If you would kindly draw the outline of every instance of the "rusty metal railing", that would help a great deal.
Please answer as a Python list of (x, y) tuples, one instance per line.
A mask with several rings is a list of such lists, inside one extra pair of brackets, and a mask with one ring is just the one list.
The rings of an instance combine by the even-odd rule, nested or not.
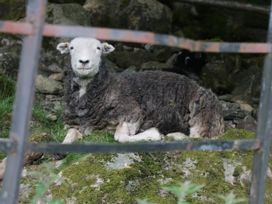
[[(136, 31), (132, 31), (121, 29), (98, 28), (92, 27), (74, 26), (54, 25), (48, 24), (44, 24), (43, 35), (49, 37), (75, 37), (79, 36), (97, 38), (101, 40), (110, 40), (126, 42), (161, 45), (181, 48), (196, 52), (212, 52), (216, 53), (220, 52), (237, 53), (259, 53), (266, 54), (270, 52), (271, 48), (271, 43), (236, 43), (216, 42), (196, 41), (189, 39), (178, 37), (171, 35), (157, 34), (150, 32)], [(29, 23), (6, 21), (0, 21), (0, 31), (5, 32), (16, 34), (33, 35), (33, 29), (31, 24)]]
[[(14, 109), (12, 119), (12, 125), (8, 139), (0, 139), (0, 150), (4, 152), (8, 153), (7, 165), (0, 199), (0, 203), (11, 204), (18, 202), (18, 195), (19, 185), (23, 164), (24, 154), (26, 150), (36, 152), (52, 152), (56, 153), (69, 152), (91, 152), (95, 153), (102, 152), (137, 152), (174, 151), (205, 151), (209, 150), (216, 151), (224, 151), (229, 150), (238, 151), (255, 151), (250, 194), (250, 204), (264, 204), (265, 183), (269, 154), (272, 138), (272, 56), (271, 52), (272, 32), (272, 9), (270, 9), (270, 17), (267, 43), (227, 43), (196, 41), (169, 35), (156, 34), (151, 32), (133, 31), (117, 29), (71, 26), (54, 25), (44, 24), (45, 9), (47, 2), (46, 0), (28, 0), (27, 5), (27, 17), (25, 22), (0, 21), (0, 32), (24, 35), (23, 47), (19, 70)], [(32, 104), (34, 92), (34, 83), (37, 71), (37, 66), (42, 38), (42, 35), (52, 37), (74, 37), (78, 36), (93, 37), (104, 40), (110, 40), (126, 42), (143, 43), (162, 45), (182, 48), (193, 51), (226, 53), (261, 53), (266, 55), (262, 85), (262, 91), (259, 110), (257, 135), (256, 139), (248, 140), (218, 141), (214, 140), (188, 141), (165, 143), (131, 144), (59, 144), (53, 143), (27, 144), (28, 128), (28, 124), (30, 120)]]

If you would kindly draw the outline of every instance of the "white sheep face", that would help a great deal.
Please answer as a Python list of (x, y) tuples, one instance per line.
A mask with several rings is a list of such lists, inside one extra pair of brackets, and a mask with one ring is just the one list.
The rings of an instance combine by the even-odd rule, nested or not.
[(71, 65), (74, 72), (78, 77), (83, 78), (87, 78), (92, 77), (98, 73), (99, 72), (99, 68), (101, 61), (101, 57), (103, 54), (107, 54), (113, 51), (114, 51), (115, 48), (111, 45), (107, 43), (101, 43), (99, 40), (91, 38), (74, 38), (70, 43), (68, 42), (59, 43), (57, 46), (57, 50), (58, 50), (62, 53), (60, 54), (70, 53), (71, 57)]

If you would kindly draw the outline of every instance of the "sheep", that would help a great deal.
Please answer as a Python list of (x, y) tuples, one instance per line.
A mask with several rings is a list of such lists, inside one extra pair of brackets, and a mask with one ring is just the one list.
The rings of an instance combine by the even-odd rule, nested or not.
[(165, 135), (171, 136), (179, 134), (183, 136), (196, 137), (212, 137), (220, 135), (224, 129), (224, 124), (220, 104), (216, 96), (212, 92), (200, 86), (194, 81), (184, 76), (173, 73), (160, 71), (147, 71), (131, 73), (130, 72), (114, 73), (109, 72), (105, 64), (105, 56), (114, 51), (114, 47), (107, 43), (103, 43), (96, 39), (78, 37), (69, 42), (62, 42), (57, 45), (57, 49), (62, 54), (66, 54), (70, 53), (71, 61), (71, 70), (68, 71), (65, 81), (65, 101), (64, 120), (71, 127), (80, 127), (69, 129), (63, 143), (70, 143), (96, 129), (105, 129), (113, 132), (115, 140), (119, 142), (157, 141), (162, 140)]

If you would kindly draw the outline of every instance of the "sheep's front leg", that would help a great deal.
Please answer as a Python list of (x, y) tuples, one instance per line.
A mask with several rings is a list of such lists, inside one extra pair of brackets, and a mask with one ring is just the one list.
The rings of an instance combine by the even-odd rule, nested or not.
[(162, 140), (162, 135), (157, 128), (153, 127), (154, 128), (151, 128), (147, 130), (145, 130), (145, 131), (135, 135), (131, 135), (129, 138), (129, 142), (133, 142), (146, 141), (158, 141)]
[[(83, 137), (83, 135), (80, 131), (75, 128), (70, 128), (67, 133), (62, 143), (63, 144), (69, 144), (73, 143), (79, 139), (82, 139)], [(54, 159), (59, 160), (63, 159), (66, 155), (65, 153), (56, 153), (54, 154), (53, 155)]]
[(65, 137), (65, 138), (62, 143), (65, 144), (67, 144), (74, 143), (76, 140), (84, 138), (83, 137), (83, 135), (75, 128), (70, 128), (67, 133)]
[(114, 139), (119, 142), (127, 142), (127, 141), (130, 136), (131, 135), (135, 135), (139, 128), (139, 123), (135, 122), (135, 123), (122, 122), (121, 124), (120, 122), (116, 129), (114, 136)]
[(139, 127), (139, 123), (130, 123), (125, 122), (121, 123), (117, 126), (116, 131), (114, 136), (115, 140), (116, 140), (122, 143), (125, 142), (130, 142), (149, 141), (158, 141), (162, 139), (162, 135), (160, 133), (157, 128), (151, 128), (141, 133), (137, 134), (134, 134), (138, 131)]

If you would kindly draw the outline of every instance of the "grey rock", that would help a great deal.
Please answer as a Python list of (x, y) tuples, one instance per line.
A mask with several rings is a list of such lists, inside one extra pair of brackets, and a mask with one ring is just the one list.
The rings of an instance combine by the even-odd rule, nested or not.
[(232, 63), (234, 61), (230, 58), (221, 56), (223, 57), (218, 58), (212, 57), (208, 60), (208, 62), (203, 69), (201, 77), (203, 85), (206, 87), (210, 88), (215, 92), (218, 94), (223, 94), (230, 93), (234, 88), (235, 84), (233, 80), (233, 75), (232, 73), (236, 71), (233, 69), (239, 69), (239, 67), (235, 67)]
[(121, 28), (125, 28), (137, 30), (146, 30), (158, 32), (167, 32), (171, 29), (172, 21), (172, 12), (168, 7), (161, 3), (155, 0), (123, 0), (119, 1), (111, 0), (87, 0), (84, 6), (85, 9), (90, 13), (90, 17), (93, 25), (99, 26), (116, 27)]
[(17, 0), (7, 1), (4, 0), (0, 1), (0, 19), (3, 20), (18, 20), (24, 17), (26, 12), (24, 11), (26, 10), (25, 7), (26, 1), (22, 0)]
[(53, 110), (51, 111), (57, 112), (61, 111), (63, 108), (63, 106), (62, 101), (53, 101)]
[(242, 166), (242, 171), (240, 175), (239, 179), (241, 186), (245, 187), (250, 185), (252, 179), (252, 175), (251, 170), (247, 169), (247, 167), (246, 166)]
[(156, 61), (150, 61), (146, 62), (141, 65), (141, 69), (144, 70), (159, 70), (166, 69), (170, 66), (169, 65), (165, 63), (161, 63)]
[[(60, 4), (69, 3), (73, 3), (76, 1), (74, 0), (49, 0), (50, 3), (62, 3)], [(84, 4), (86, 0), (77, 0), (76, 3), (83, 5)]]
[(235, 102), (238, 103), (240, 106), (241, 110), (251, 113), (255, 110), (254, 109), (251, 105), (239, 100)]
[(57, 112), (58, 113), (62, 110), (64, 105), (63, 106), (63, 101), (62, 96), (58, 95), (55, 95), (47, 94), (43, 97), (44, 98), (39, 100), (42, 106), (44, 106), (47, 111), (54, 114), (54, 116)]
[[(117, 1), (111, 0), (87, 0), (84, 5), (83, 8), (87, 11), (89, 12), (89, 17), (91, 20), (92, 25), (97, 26), (111, 26), (111, 22), (113, 19), (111, 20), (111, 17), (112, 13), (117, 13), (116, 6)], [(115, 17), (114, 20), (117, 20)]]
[[(10, 37), (2, 37), (4, 38), (0, 38), (0, 73), (1, 73), (10, 77), (14, 79), (16, 79), (19, 66), (19, 64), (21, 53), (22, 40), (18, 38)], [(53, 50), (49, 51), (46, 51), (42, 50), (41, 55), (41, 61), (39, 65), (40, 71), (45, 71), (51, 73), (56, 73), (63, 72), (64, 68), (63, 69), (59, 67), (60, 66), (56, 63), (63, 63), (64, 65), (64, 59), (60, 58), (58, 54), (55, 53), (57, 52)]]
[(88, 13), (84, 10), (80, 4), (72, 3), (67, 3), (65, 4), (49, 4), (47, 8), (47, 14), (46, 21), (49, 23), (57, 24), (74, 25), (83, 25), (87, 26), (90, 25), (90, 20), (88, 17)]
[(251, 131), (256, 131), (257, 126), (257, 122), (255, 118), (252, 116), (255, 111), (252, 107), (248, 105), (248, 108), (246, 105), (246, 108), (237, 103), (233, 103), (224, 101), (221, 101), (221, 103), (223, 110), (223, 114), (225, 122), (225, 126), (231, 128), (236, 128), (243, 129)]
[(157, 181), (161, 184), (159, 185), (166, 185), (173, 181), (173, 179), (171, 178), (162, 178)]
[(232, 99), (232, 95), (230, 94), (226, 94), (224, 95), (218, 96), (219, 100), (225, 101), (228, 102), (233, 102)]
[(235, 82), (235, 88), (232, 93), (234, 99), (237, 100), (241, 100), (247, 102), (251, 104), (254, 103), (258, 103), (258, 101), (254, 101), (253, 97), (258, 99), (260, 95), (261, 85), (262, 75), (263, 57), (258, 57), (260, 58), (255, 58), (245, 59), (243, 62), (243, 66), (241, 67), (241, 71), (238, 73), (233, 77), (233, 81)]
[(184, 25), (188, 24), (190, 19), (193, 20), (194, 18), (199, 16), (199, 13), (198, 13), (196, 8), (195, 5), (191, 4), (188, 4), (179, 2), (175, 2), (173, 6), (173, 20), (178, 24), (186, 24)]
[(139, 69), (135, 66), (133, 65), (131, 66), (130, 66), (122, 72), (126, 72), (129, 73), (133, 73), (137, 72), (137, 69)]
[(256, 119), (254, 119), (251, 115), (247, 115), (245, 118), (239, 121), (238, 122), (236, 127), (240, 129), (243, 129), (255, 132), (257, 128), (257, 123)]
[(240, 162), (228, 159), (223, 159), (223, 163), (224, 173), (225, 181), (233, 185), (234, 185), (235, 181), (236, 183), (236, 178), (234, 176), (234, 172), (236, 167), (242, 164)]
[(112, 161), (106, 163), (106, 168), (109, 170), (121, 169), (128, 168), (136, 161), (140, 162), (139, 161), (141, 160), (139, 156), (133, 153), (129, 153), (125, 154), (117, 154), (117, 156), (112, 159)]
[(140, 184), (141, 183), (137, 180), (132, 180), (128, 181), (127, 185), (125, 187), (126, 191), (131, 192), (135, 191)]
[(244, 119), (248, 114), (248, 112), (244, 111), (240, 108), (240, 105), (236, 103), (232, 103), (223, 101), (221, 101), (221, 103), (223, 110), (223, 115), (225, 120), (231, 120), (240, 119)]
[[(50, 72), (54, 73), (58, 73), (62, 72), (62, 70), (59, 65), (53, 62), (52, 64), (46, 65), (47, 63), (45, 62), (43, 63), (41, 63), (41, 70), (45, 71), (50, 73)], [(53, 60), (50, 62), (54, 61), (53, 56), (51, 59)], [(45, 56), (42, 57), (45, 58)], [(49, 59), (50, 61), (50, 58)]]
[(38, 94), (37, 93), (36, 98), (39, 102), (44, 108), (48, 112), (54, 115), (56, 115), (60, 113), (63, 109), (64, 105), (62, 96), (58, 95), (46, 94)]
[(221, 55), (219, 56), (209, 56), (207, 60), (208, 62), (203, 69), (201, 77), (202, 82), (203, 86), (210, 88), (215, 92), (220, 95), (230, 96), (225, 100), (234, 102), (241, 101), (246, 104), (251, 105), (257, 105), (259, 101), (260, 92), (261, 86), (262, 70), (263, 64), (263, 57), (234, 56), (231, 55), (227, 56)]
[(165, 62), (169, 60), (173, 55), (173, 54), (178, 52), (182, 50), (179, 48), (170, 47), (155, 45), (151, 45), (149, 51), (153, 53), (155, 55), (156, 61), (161, 62)]
[(109, 57), (109, 59), (122, 69), (125, 69), (131, 66), (135, 66), (139, 69), (142, 64), (148, 61), (156, 61), (156, 56), (152, 53), (146, 50), (142, 49), (129, 50), (123, 50), (121, 47), (120, 50), (117, 46), (116, 52), (115, 50)]
[(55, 73), (62, 73), (69, 69), (70, 67), (68, 61), (69, 63), (69, 55), (62, 55), (55, 49), (57, 42), (53, 40), (51, 40), (47, 43), (52, 43), (52, 46), (55, 46), (48, 49), (43, 49), (41, 50), (41, 54), (39, 66), (39, 70), (40, 72), (44, 72), (50, 75), (50, 74)]
[(195, 160), (193, 160), (189, 158), (185, 160), (182, 165), (182, 172), (185, 178), (191, 175), (193, 170), (196, 169), (196, 166), (198, 162)]
[(92, 174), (91, 177), (95, 177), (95, 183), (92, 185), (90, 186), (96, 190), (100, 190), (100, 187), (104, 182), (103, 178), (102, 178), (98, 175), (93, 176)]
[(55, 80), (58, 81), (63, 81), (64, 75), (63, 73), (53, 73), (55, 74), (51, 74), (49, 77), (49, 79)]
[(45, 94), (58, 94), (62, 92), (63, 88), (62, 84), (59, 82), (48, 78), (41, 75), (38, 75), (36, 79), (36, 88), (37, 92)]
[(15, 79), (17, 77), (17, 73), (19, 65), (21, 50), (21, 46), (22, 42), (20, 39), (8, 37), (5, 37), (1, 38), (0, 36), (0, 73), (7, 75)]
[(109, 60), (110, 59), (105, 58), (105, 66), (108, 67), (111, 72), (118, 72), (122, 71), (116, 64)]
[(220, 13), (222, 15), (218, 15), (218, 8), (206, 5), (184, 3), (179, 1), (171, 1), (175, 3), (173, 3), (172, 8), (173, 12), (174, 30), (178, 30), (181, 26), (184, 32), (185, 36), (196, 39), (204, 39), (219, 38), (225, 41), (238, 41), (242, 39), (246, 41), (265, 41), (265, 23), (268, 23), (268, 17), (257, 13), (236, 11), (234, 10), (221, 8)]

